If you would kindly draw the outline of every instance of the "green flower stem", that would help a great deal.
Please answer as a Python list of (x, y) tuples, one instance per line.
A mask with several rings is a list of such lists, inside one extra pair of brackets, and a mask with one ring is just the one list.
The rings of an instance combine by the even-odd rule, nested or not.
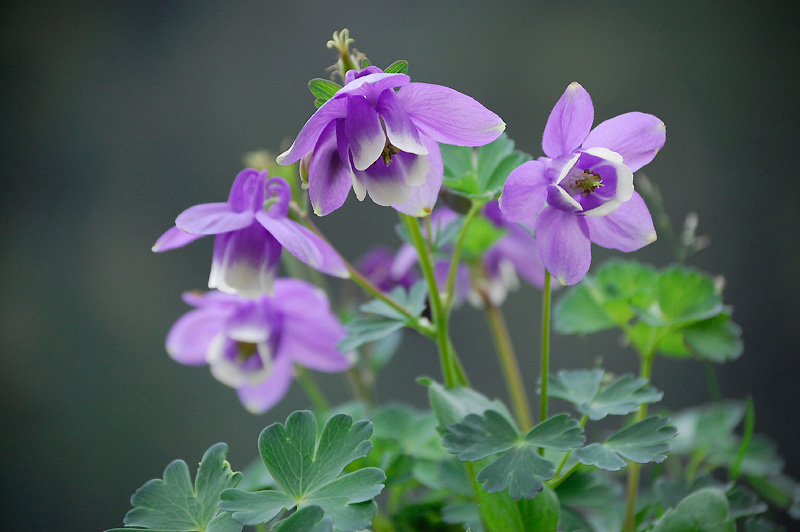
[[(552, 277), (549, 271), (545, 270), (542, 305), (541, 348), (541, 367), (540, 374), (541, 382), (540, 405), (540, 422), (546, 420), (548, 416), (548, 388), (549, 366), (550, 328), (551, 300), (551, 283)], [(540, 455), (544, 455), (544, 449), (540, 447), (539, 451)]]
[[(640, 475), (641, 464), (631, 461), (628, 473), (627, 492), (626, 516), (624, 532), (635, 532), (635, 524), (636, 504)], [(651, 377), (653, 361), (655, 357), (655, 352), (658, 344), (663, 337), (663, 334), (660, 340), (650, 343), (651, 347), (647, 353), (641, 353), (641, 359), (640, 376), (649, 382)], [(648, 404), (642, 404), (639, 409), (634, 419), (635, 422), (643, 420), (647, 414)]]
[(463, 223), (458, 235), (455, 247), (453, 251), (452, 257), (447, 279), (446, 296), (444, 307), (445, 312), (449, 313), (453, 303), (455, 282), (461, 253), (467, 232), (470, 225), (476, 215), (484, 206), (485, 202), (474, 201), (464, 218)]
[(405, 227), (413, 245), (419, 256), (419, 264), (428, 285), (431, 313), (436, 333), (436, 337), (444, 379), (447, 387), (464, 386), (468, 385), (461, 365), (451, 345), (448, 327), (448, 316), (443, 307), (430, 256), (417, 219), (408, 215), (398, 213)]
[(721, 401), (721, 392), (715, 369), (712, 362), (707, 360), (703, 362), (706, 372), (706, 376), (709, 389), (710, 398), (715, 404), (719, 404)]
[(322, 393), (320, 389), (309, 373), (304, 367), (295, 364), (294, 371), (297, 379), (310, 399), (316, 411), (321, 415), (330, 411), (330, 404)]
[[(572, 450), (568, 450), (565, 454), (556, 470), (553, 481), (548, 482), (549, 487), (554, 489), (570, 476), (577, 468), (580, 464), (580, 462), (576, 462), (563, 476), (559, 476), (572, 453)], [(579, 426), (583, 429), (588, 419), (588, 415), (583, 415), (580, 421)]]
[[(368, 279), (361, 274), (352, 264), (339, 254), (339, 256), (350, 275), (352, 280), (368, 293), (387, 304), (409, 319), (408, 325), (424, 335), (429, 337), (433, 337), (437, 334), (433, 327), (426, 323), (427, 320), (414, 315), (393, 299), (385, 294)], [(303, 222), (305, 226), (330, 245), (330, 243), (324, 235), (311, 220), (308, 215), (302, 212), (296, 204), (292, 203), (290, 205)]]
[(521, 375), (516, 355), (502, 310), (498, 306), (494, 305), (486, 294), (482, 292), (483, 299), (486, 312), (500, 362), (508, 392), (510, 396), (516, 420), (522, 431), (526, 432), (532, 428), (533, 424), (529, 401)]
[(361, 368), (356, 364), (347, 371), (347, 379), (354, 396), (358, 400), (364, 404), (370, 409), (376, 407), (376, 403), (372, 389), (367, 384), (362, 374)]

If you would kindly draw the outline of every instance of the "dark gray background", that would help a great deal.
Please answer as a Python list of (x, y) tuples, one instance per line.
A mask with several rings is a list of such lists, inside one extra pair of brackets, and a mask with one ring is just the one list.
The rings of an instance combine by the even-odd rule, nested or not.
[[(171, 323), (186, 310), (180, 292), (206, 286), (212, 240), (164, 255), (151, 254), (150, 246), (181, 210), (196, 203), (224, 200), (246, 150), (277, 149), (294, 136), (315, 107), (305, 85), (335, 59), (324, 46), (333, 31), (349, 26), (359, 48), (380, 66), (406, 58), (414, 80), (448, 85), (474, 97), (505, 119), (508, 133), (522, 149), (539, 156), (541, 136), (549, 111), (570, 81), (580, 81), (593, 96), (597, 121), (634, 109), (655, 114), (668, 125), (667, 145), (645, 172), (660, 186), (672, 218), (679, 222), (691, 210), (700, 214), (700, 232), (711, 236), (713, 244), (692, 263), (727, 280), (724, 300), (735, 307), (734, 319), (743, 327), (747, 351), (742, 359), (718, 369), (725, 397), (755, 397), (757, 430), (776, 438), (792, 475), (800, 476), (798, 453), (798, 262), (797, 137), (798, 111), (797, 10), (781, 3), (685, 2), (512, 2), (490, 3), (442, 1), (320, 3), (314, 1), (230, 3), (210, 0), (202, 2), (6, 3), (1, 12), (0, 148), (2, 169), (0, 321), (0, 449), (1, 530), (97, 530), (120, 525), (134, 490), (178, 456), (195, 465), (208, 445), (226, 440), (234, 467), (241, 468), (256, 454), (255, 440), (262, 427), (309, 403), (296, 385), (278, 408), (259, 418), (245, 413), (232, 391), (215, 382), (205, 369), (181, 367), (166, 356), (162, 342)], [(380, 239), (394, 246), (394, 212), (349, 198), (346, 207), (318, 222), (350, 259)], [(501, 380), (482, 315), (466, 308), (455, 316), (456, 344), (476, 385), (487, 394), (503, 396)], [(421, 406), (425, 402), (414, 376), (439, 374), (432, 344), (410, 336), (382, 384), (381, 398), (405, 398)], [(634, 354), (618, 348), (614, 334), (586, 339), (554, 338), (554, 367), (586, 366), (599, 354), (613, 370), (635, 370)], [(666, 391), (664, 404), (675, 409), (708, 400), (702, 365), (658, 359), (655, 366), (654, 383)], [(529, 385), (534, 384), (539, 294), (528, 287), (510, 298), (507, 313)], [(663, 239), (634, 257), (661, 265), (669, 263), (670, 251)], [(335, 401), (348, 397), (343, 379), (320, 378)], [(594, 264), (614, 254), (595, 248)]]

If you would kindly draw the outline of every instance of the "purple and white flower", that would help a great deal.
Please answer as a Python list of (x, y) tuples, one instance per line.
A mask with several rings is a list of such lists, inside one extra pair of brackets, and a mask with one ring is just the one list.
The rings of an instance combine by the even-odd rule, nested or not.
[(246, 409), (254, 413), (264, 413), (281, 400), (291, 384), (294, 364), (324, 372), (341, 372), (351, 367), (353, 360), (335, 348), (345, 335), (344, 329), (330, 309), (328, 299), (321, 290), (305, 282), (291, 279), (277, 279), (274, 284), (274, 295), (251, 299), (215, 291), (204, 293), (186, 293), (183, 300), (196, 308), (179, 318), (169, 332), (166, 341), (167, 353), (177, 362), (188, 365), (208, 365), (213, 376), (222, 383), (236, 389), (239, 397)]
[(153, 251), (159, 252), (183, 246), (205, 235), (216, 235), (208, 287), (252, 298), (271, 292), (283, 248), (301, 261), (318, 270), (334, 276), (346, 278), (349, 274), (340, 256), (328, 243), (303, 226), (287, 217), (291, 193), (288, 183), (280, 177), (269, 178), (266, 171), (247, 169), (238, 174), (234, 182), (227, 202), (202, 204), (191, 207), (177, 217), (176, 226), (164, 233), (153, 246)]
[(591, 129), (594, 117), (593, 106), (588, 92), (578, 83), (571, 83), (550, 114), (544, 133), (542, 146), (546, 157), (524, 163), (510, 174), (500, 198), (500, 209), (507, 221), (520, 222), (536, 215), (535, 230), (540, 255), (545, 268), (562, 284), (573, 285), (584, 277), (591, 263), (591, 243), (628, 252), (655, 241), (656, 235), (651, 216), (641, 196), (633, 190), (633, 173), (650, 162), (665, 143), (666, 131), (664, 123), (653, 115), (636, 112), (626, 113), (605, 121)]
[(438, 142), (466, 146), (480, 146), (496, 140), (506, 126), (499, 117), (472, 98), (447, 87), (421, 83), (411, 83), (407, 75), (399, 73), (386, 73), (373, 65), (359, 71), (347, 71), (345, 86), (319, 108), (304, 125), (290, 149), (277, 158), (279, 164), (293, 163), (312, 151), (309, 170), (309, 190), (311, 202), (317, 215), (326, 215), (342, 206), (352, 187), (360, 201), (368, 194), (375, 203), (394, 208), (409, 215), (424, 216), (431, 212), (443, 179), (443, 165)]

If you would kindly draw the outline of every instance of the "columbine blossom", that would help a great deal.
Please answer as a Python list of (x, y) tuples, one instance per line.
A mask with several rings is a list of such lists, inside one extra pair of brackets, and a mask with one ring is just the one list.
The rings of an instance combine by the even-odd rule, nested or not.
[(653, 115), (636, 112), (627, 113), (608, 120), (591, 129), (594, 117), (593, 106), (588, 92), (578, 83), (571, 83), (550, 114), (544, 133), (542, 146), (546, 157), (524, 163), (510, 174), (500, 198), (500, 208), (507, 221), (518, 222), (536, 216), (535, 229), (540, 256), (545, 267), (560, 283), (568, 285), (579, 282), (589, 269), (591, 259), (590, 242), (627, 252), (636, 250), (656, 240), (656, 235), (651, 216), (641, 196), (633, 190), (633, 173), (651, 161), (665, 142), (666, 130), (663, 122)]
[(395, 260), (395, 253), (388, 248), (381, 246), (376, 246), (371, 249), (358, 260), (359, 270), (383, 292), (388, 292), (397, 286), (401, 286), (408, 290), (420, 277), (416, 272), (410, 269), (406, 269), (400, 271), (393, 267)]
[(235, 388), (242, 403), (250, 412), (263, 413), (279, 402), (290, 386), (295, 364), (323, 372), (339, 372), (351, 367), (352, 361), (335, 347), (345, 334), (341, 324), (330, 310), (328, 300), (321, 290), (303, 281), (288, 279), (277, 279), (274, 284), (274, 296), (264, 296), (253, 300), (222, 292), (186, 293), (183, 300), (196, 308), (179, 318), (168, 333), (166, 347), (170, 356), (179, 363), (190, 365), (208, 365), (213, 376), (225, 385)]
[(392, 207), (407, 214), (423, 217), (432, 210), (443, 179), (443, 167), (438, 142), (466, 146), (480, 146), (495, 140), (505, 128), (504, 122), (495, 114), (470, 97), (446, 87), (421, 83), (412, 83), (406, 74), (386, 73), (373, 65), (359, 71), (347, 71), (345, 86), (319, 108), (303, 127), (289, 150), (278, 157), (279, 164), (293, 163), (311, 152), (309, 175), (310, 200), (317, 215), (325, 215), (340, 208), (352, 187), (360, 201), (368, 194), (375, 203)]
[(269, 179), (266, 171), (247, 169), (236, 176), (227, 202), (202, 204), (191, 207), (177, 217), (176, 226), (163, 234), (153, 247), (153, 251), (159, 252), (183, 246), (205, 235), (216, 235), (208, 287), (252, 298), (271, 292), (274, 278), (277, 272), (281, 252), (284, 248), (298, 259), (322, 272), (339, 277), (348, 277), (349, 273), (336, 251), (311, 231), (287, 217), (291, 192), (287, 181), (277, 177)]

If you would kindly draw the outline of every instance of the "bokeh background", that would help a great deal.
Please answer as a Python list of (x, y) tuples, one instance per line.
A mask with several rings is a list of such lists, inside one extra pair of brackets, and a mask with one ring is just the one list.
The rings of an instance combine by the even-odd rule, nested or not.
[[(358, 1), (206, 2), (5, 2), (0, 19), (0, 159), (2, 182), (0, 217), (0, 447), (0, 530), (99, 530), (121, 525), (133, 491), (178, 456), (194, 464), (211, 443), (227, 441), (233, 466), (241, 469), (255, 456), (258, 431), (309, 403), (297, 385), (277, 408), (260, 418), (244, 412), (232, 391), (217, 383), (204, 368), (185, 368), (168, 359), (162, 344), (170, 324), (188, 309), (180, 300), (181, 292), (206, 286), (212, 239), (160, 256), (149, 248), (186, 206), (224, 199), (246, 151), (282, 148), (315, 109), (305, 84), (336, 59), (324, 44), (334, 30), (349, 27), (359, 49), (380, 66), (406, 58), (413, 79), (447, 85), (474, 97), (504, 118), (519, 148), (539, 156), (542, 131), (550, 110), (569, 82), (580, 81), (593, 96), (597, 121), (634, 109), (655, 114), (668, 125), (667, 145), (645, 172), (662, 190), (666, 207), (677, 224), (692, 210), (700, 215), (699, 233), (711, 236), (712, 246), (691, 259), (694, 265), (728, 280), (724, 297), (744, 331), (745, 356), (717, 369), (724, 396), (755, 399), (757, 431), (770, 434), (777, 442), (791, 476), (800, 477), (798, 416), (800, 255), (798, 184), (798, 7), (790, 2), (559, 2)], [(350, 197), (345, 207), (318, 223), (351, 260), (379, 240), (396, 247), (394, 212)], [(486, 394), (505, 397), (483, 315), (465, 308), (455, 316), (456, 343), (477, 386)], [(415, 376), (439, 374), (432, 344), (409, 335), (381, 384), (380, 397), (425, 404)], [(635, 371), (634, 354), (619, 347), (615, 335), (554, 339), (554, 367), (589, 365), (600, 355), (611, 369)], [(677, 409), (709, 400), (702, 365), (657, 359), (653, 383), (666, 391), (664, 405)], [(528, 286), (509, 298), (506, 310), (529, 386), (534, 385), (539, 293)], [(635, 256), (665, 266), (672, 256), (663, 238)], [(334, 401), (349, 397), (343, 378), (320, 378)], [(614, 254), (595, 248), (594, 265)]]

